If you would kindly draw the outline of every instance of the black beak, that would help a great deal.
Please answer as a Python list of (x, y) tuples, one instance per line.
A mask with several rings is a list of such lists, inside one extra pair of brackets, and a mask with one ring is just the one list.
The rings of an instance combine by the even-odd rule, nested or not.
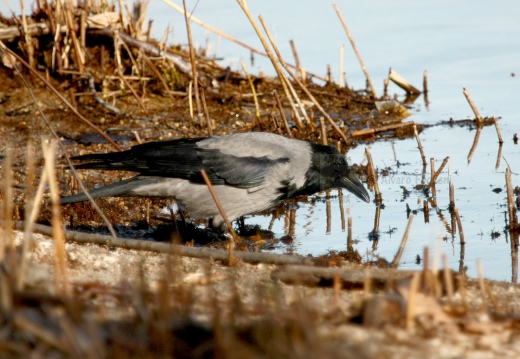
[(356, 176), (353, 171), (349, 171), (346, 177), (342, 177), (343, 187), (360, 199), (368, 203), (370, 202), (370, 197), (367, 191), (362, 183)]

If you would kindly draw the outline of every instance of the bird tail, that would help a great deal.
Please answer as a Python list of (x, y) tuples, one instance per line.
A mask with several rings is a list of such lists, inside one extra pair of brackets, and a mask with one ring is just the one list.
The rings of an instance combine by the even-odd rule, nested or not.
[[(136, 176), (132, 178), (118, 182), (88, 191), (88, 192), (93, 199), (104, 197), (115, 197), (128, 195), (128, 194), (139, 186), (149, 184), (154, 182), (153, 178)], [(61, 204), (63, 205), (73, 203), (89, 200), (85, 192), (61, 198)]]

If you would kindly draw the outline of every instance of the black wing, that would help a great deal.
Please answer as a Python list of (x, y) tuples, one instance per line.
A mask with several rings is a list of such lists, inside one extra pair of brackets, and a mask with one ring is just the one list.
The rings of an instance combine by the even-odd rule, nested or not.
[(200, 173), (201, 168), (205, 170), (213, 184), (226, 184), (241, 188), (249, 188), (257, 186), (262, 183), (268, 170), (274, 165), (288, 162), (288, 158), (269, 159), (265, 156), (259, 157), (248, 156), (240, 157), (223, 153), (217, 149), (204, 149), (197, 146), (197, 142), (203, 139), (198, 138), (194, 139), (183, 139), (160, 142), (152, 142), (132, 147), (130, 150), (105, 154), (94, 154), (75, 157), (76, 160), (92, 160), (93, 162), (84, 163), (77, 166), (77, 168), (111, 170), (123, 170), (136, 172), (146, 176), (157, 176), (186, 179), (196, 183), (204, 183), (203, 179)]

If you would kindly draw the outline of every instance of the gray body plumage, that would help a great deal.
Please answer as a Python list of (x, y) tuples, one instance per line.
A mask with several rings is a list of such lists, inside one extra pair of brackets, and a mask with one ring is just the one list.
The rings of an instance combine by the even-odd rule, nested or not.
[[(224, 136), (218, 136), (202, 139), (184, 139), (143, 144), (123, 152), (81, 156), (76, 159), (93, 161), (77, 165), (78, 168), (113, 170), (127, 170), (141, 173), (136, 177), (89, 191), (93, 198), (119, 196), (169, 197), (174, 199), (181, 207), (196, 216), (213, 218), (213, 226), (222, 225), (222, 218), (207, 187), (202, 180), (199, 170), (204, 169), (208, 174), (218, 197), (229, 219), (233, 220), (244, 215), (262, 211), (270, 208), (287, 198), (335, 187), (345, 187), (360, 198), (368, 202), (369, 196), (363, 186), (350, 170), (343, 156), (331, 147), (314, 144), (304, 141), (290, 139), (270, 133), (243, 133)], [(88, 200), (84, 193), (62, 198), (62, 204)]]

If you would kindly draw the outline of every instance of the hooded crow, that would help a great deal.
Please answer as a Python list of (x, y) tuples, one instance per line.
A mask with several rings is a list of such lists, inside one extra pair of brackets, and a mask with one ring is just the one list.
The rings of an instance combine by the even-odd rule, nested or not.
[[(345, 188), (363, 201), (370, 202), (370, 197), (363, 185), (348, 165), (345, 157), (332, 147), (283, 137), (272, 133), (241, 133), (207, 138), (180, 139), (136, 145), (127, 151), (79, 156), (72, 159), (88, 162), (77, 165), (77, 169), (123, 170), (140, 173), (135, 177), (88, 191), (93, 198), (113, 196), (166, 197), (174, 199), (181, 208), (199, 217), (213, 219), (212, 226), (219, 229), (223, 224), (223, 220), (203, 179), (200, 170), (205, 170), (230, 221), (245, 215), (266, 210), (289, 198), (306, 195), (333, 188)], [(88, 200), (84, 192), (62, 198), (61, 203), (65, 204)]]

